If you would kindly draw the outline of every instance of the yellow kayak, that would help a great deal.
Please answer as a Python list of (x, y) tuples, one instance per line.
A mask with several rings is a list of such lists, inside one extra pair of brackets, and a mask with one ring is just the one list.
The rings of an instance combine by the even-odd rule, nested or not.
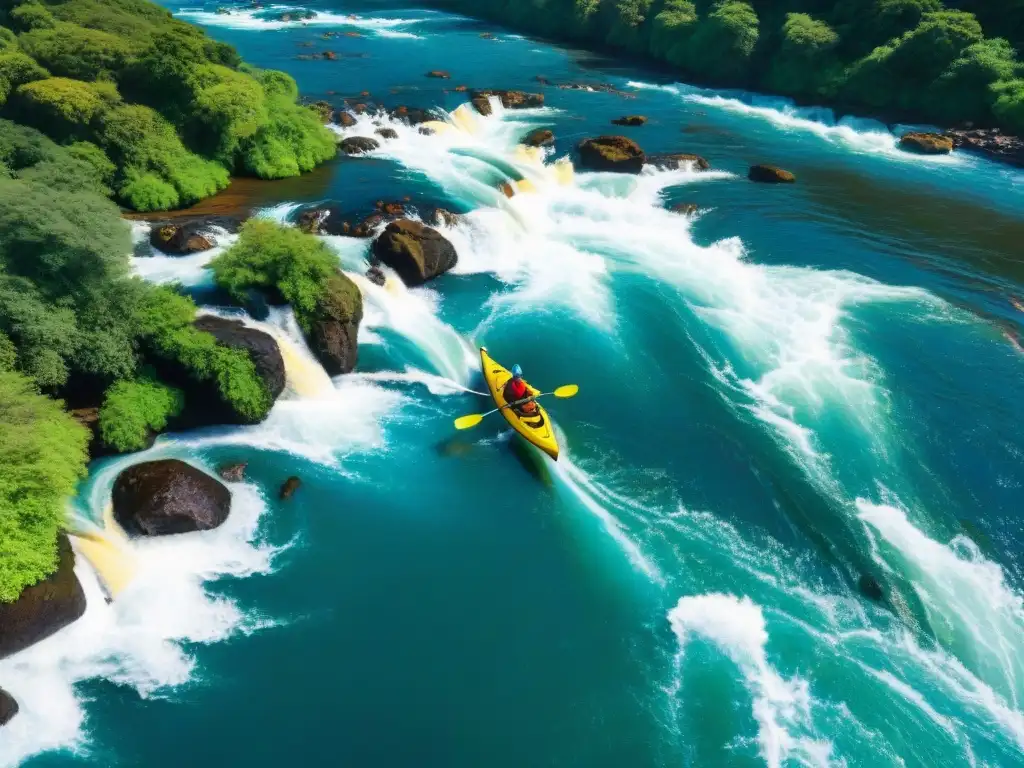
[[(526, 440), (540, 449), (554, 459), (558, 459), (559, 449), (552, 425), (545, 409), (537, 401), (538, 411), (535, 415), (521, 416), (512, 408), (504, 407), (507, 403), (503, 395), (504, 388), (512, 376), (511, 372), (492, 359), (488, 354), (485, 348), (481, 348), (481, 361), (484, 376), (493, 399), (510, 425)], [(533, 395), (540, 394), (538, 390), (527, 384), (528, 389)]]

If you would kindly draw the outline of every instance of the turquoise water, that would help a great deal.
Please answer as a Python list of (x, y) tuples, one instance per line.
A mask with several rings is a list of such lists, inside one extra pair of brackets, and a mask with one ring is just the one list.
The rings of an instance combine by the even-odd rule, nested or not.
[[(250, 482), (235, 485), (232, 518), (216, 533), (131, 545), (140, 572), (131, 587), (108, 607), (87, 563), (78, 567), (91, 599), (87, 617), (66, 632), (0, 665), (0, 682), (23, 702), (23, 713), (0, 734), (0, 762), (41, 767), (75, 765), (667, 766), (672, 765), (1017, 765), (1024, 751), (1024, 606), (1021, 601), (1024, 363), (1016, 296), (1023, 279), (1024, 173), (964, 155), (934, 160), (900, 154), (886, 126), (789, 107), (781, 100), (689, 88), (652, 71), (528, 39), (470, 19), (397, 4), (320, 2), (314, 24), (269, 22), (268, 13), (169, 6), (262, 66), (288, 70), (311, 99), (370, 93), (378, 103), (455, 110), (465, 99), (453, 86), (537, 89), (534, 77), (611, 83), (625, 94), (547, 89), (545, 109), (498, 114), (425, 136), (405, 126), (370, 159), (344, 160), (262, 214), (292, 221), (304, 206), (331, 200), (355, 212), (404, 196), (467, 214), (445, 233), (459, 249), (459, 267), (422, 290), (363, 288), (367, 306), (357, 373), (330, 382), (305, 353), (285, 312), (265, 321), (294, 354), (290, 392), (263, 426), (167, 437), (145, 456), (180, 456), (207, 467), (247, 459)], [(493, 418), (469, 433), (453, 433), (452, 418), (486, 408), (474, 349), (484, 343), (500, 362), (519, 362), (537, 387), (580, 383), (578, 398), (549, 403), (565, 452), (557, 465), (524, 448)], [(582, 136), (610, 132), (610, 118), (637, 112), (651, 119), (633, 134), (648, 152), (695, 152), (708, 158), (715, 172), (662, 171), (631, 177), (566, 172), (555, 164)], [(148, 279), (180, 281), (210, 302), (204, 257), (136, 259)], [(135, 457), (97, 465), (76, 503), (80, 516), (100, 521), (116, 472)], [(758, 187), (744, 178), (753, 162), (778, 163), (800, 177), (793, 187)], [(516, 150), (517, 140), (538, 125), (554, 129), (557, 145), (542, 164)], [(344, 268), (365, 269), (366, 241), (331, 238)], [(884, 605), (863, 598), (856, 585), (864, 574), (883, 584)], [(530, 179), (533, 189), (508, 200), (495, 187), (505, 179)], [(276, 501), (277, 487), (294, 473), (304, 485), (290, 502)], [(702, 213), (691, 219), (665, 210), (677, 202), (696, 202)], [(295, 55), (330, 48), (340, 61), (299, 61)], [(359, 31), (363, 37), (320, 38), (324, 31)], [(452, 81), (427, 80), (431, 69), (450, 69)], [(373, 135), (369, 116), (348, 133)]]

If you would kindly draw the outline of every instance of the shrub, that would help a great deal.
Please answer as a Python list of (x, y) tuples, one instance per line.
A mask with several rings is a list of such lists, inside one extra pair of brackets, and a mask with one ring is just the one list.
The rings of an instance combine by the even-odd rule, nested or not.
[(982, 41), (968, 46), (940, 77), (928, 94), (929, 112), (939, 118), (950, 122), (988, 117), (994, 100), (991, 86), (997, 82), (1011, 80), (1019, 68), (1016, 53), (1007, 41), (998, 38)]
[(698, 17), (695, 5), (689, 0), (666, 0), (663, 10), (655, 16), (652, 26), (650, 40), (650, 49), (652, 54), (678, 66), (685, 67), (687, 63), (688, 45), (697, 25)]
[(217, 65), (203, 65), (193, 73), (193, 132), (200, 139), (194, 144), (206, 155), (216, 157), (230, 166), (234, 164), (234, 155), (243, 140), (251, 138), (267, 120), (264, 89), (257, 80), (245, 74)]
[(839, 74), (840, 67), (834, 51), (840, 37), (827, 23), (812, 18), (806, 14), (789, 13), (783, 28), (783, 39), (779, 51), (773, 60), (767, 79), (772, 88), (783, 93), (793, 95), (820, 95)]
[(88, 432), (63, 411), (60, 403), (40, 395), (29, 380), (17, 373), (0, 372), (0, 465), (5, 469), (0, 474), (0, 578), (0, 602), (15, 601), (24, 589), (51, 574), (57, 567), (57, 535), (64, 519), (66, 499), (74, 493), (77, 481), (85, 475)]
[(42, 5), (35, 3), (25, 3), (12, 10), (9, 14), (9, 18), (14, 28), (20, 31), (26, 31), (36, 29), (50, 29), (56, 25), (56, 21), (52, 14)]
[(103, 404), (99, 412), (99, 431), (104, 442), (120, 452), (126, 452), (144, 449), (148, 444), (150, 435), (166, 428), (168, 421), (181, 413), (184, 403), (181, 391), (147, 377), (136, 380), (125, 380), (117, 382), (106, 392)]
[(90, 124), (108, 108), (108, 103), (91, 84), (67, 78), (49, 78), (28, 83), (18, 88), (17, 93), (20, 114), (27, 123), (47, 129), (55, 137), (82, 136), (87, 135)]
[(141, 173), (129, 168), (122, 183), (117, 189), (117, 196), (129, 207), (140, 212), (149, 212), (175, 209), (180, 206), (180, 196), (174, 186), (152, 173)]
[(710, 14), (698, 24), (688, 51), (688, 65), (691, 70), (714, 80), (741, 81), (746, 77), (750, 60), (759, 37), (759, 23), (757, 14), (749, 3), (738, 0), (725, 0), (716, 4)]
[(49, 73), (29, 56), (15, 50), (0, 52), (0, 77), (14, 88), (30, 82), (44, 79), (49, 77)]
[(334, 135), (325, 127), (311, 110), (279, 98), (270, 100), (268, 120), (252, 138), (241, 145), (241, 166), (244, 170), (261, 178), (272, 179), (291, 177), (307, 172), (336, 155), (337, 147)]
[(1024, 134), (1024, 78), (996, 83), (992, 89), (996, 97), (992, 110), (996, 117), (1004, 123), (1009, 130)]
[[(96, 181), (105, 189), (112, 181), (117, 168), (97, 145), (87, 141), (81, 141), (71, 144), (66, 148), (69, 155), (76, 160), (85, 163), (93, 169)], [(104, 192), (109, 195), (109, 190)]]
[(12, 340), (4, 333), (0, 331), (0, 372), (14, 371), (17, 363), (17, 350)]
[(60, 21), (52, 29), (36, 29), (21, 35), (20, 42), (25, 51), (54, 75), (88, 81), (111, 77), (122, 71), (139, 49), (138, 45), (126, 39), (98, 30), (86, 28)]

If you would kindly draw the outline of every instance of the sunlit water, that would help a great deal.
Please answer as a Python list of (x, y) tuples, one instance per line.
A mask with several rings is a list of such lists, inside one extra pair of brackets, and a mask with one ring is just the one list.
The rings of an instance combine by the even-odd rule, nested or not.
[[(237, 47), (252, 64), (290, 71), (311, 99), (371, 92), (370, 102), (438, 108), (432, 136), (371, 113), (342, 134), (370, 136), (384, 123), (399, 133), (368, 158), (338, 161), (329, 185), (260, 212), (288, 223), (306, 206), (329, 199), (355, 214), (401, 197), (464, 214), (443, 232), (459, 249), (459, 266), (425, 288), (406, 290), (392, 274), (384, 288), (363, 280), (369, 241), (332, 237), (328, 243), (365, 295), (358, 370), (332, 382), (313, 360), (287, 310), (258, 322), (216, 305), (279, 338), (288, 368), (288, 390), (262, 426), (166, 436), (149, 453), (99, 463), (75, 503), (77, 519), (102, 522), (116, 472), (143, 458), (180, 456), (210, 471), (227, 460), (250, 462), (227, 525), (213, 533), (125, 545), (139, 573), (109, 607), (92, 567), (78, 562), (91, 604), (81, 623), (0, 665), (0, 683), (22, 701), (23, 713), (0, 733), (0, 763), (135, 765), (843, 765), (855, 766), (1016, 765), (1024, 758), (1024, 612), (1019, 565), (1024, 412), (1019, 291), (1024, 195), (1021, 172), (964, 155), (932, 160), (901, 154), (890, 128), (749, 94), (711, 92), (416, 6), (321, 3), (310, 23), (279, 21), (286, 6), (216, 15), (216, 6), (171, 8)], [(578, 382), (578, 398), (550, 403), (565, 453), (557, 466), (524, 448), (496, 419), (455, 434), (452, 418), (486, 409), (475, 349), (482, 345), (544, 389)], [(640, 113), (650, 122), (629, 132), (650, 152), (695, 152), (708, 158), (714, 172), (648, 168), (637, 178), (575, 171), (569, 155), (579, 137), (611, 132), (611, 118)], [(544, 109), (475, 116), (455, 86), (538, 89), (536, 77), (611, 83), (624, 94), (546, 89)], [(183, 284), (208, 306), (219, 302), (204, 266), (214, 254), (177, 259), (148, 255), (141, 226), (134, 267), (145, 279)], [(763, 187), (744, 178), (754, 162), (776, 163), (798, 174), (795, 187)], [(535, 126), (554, 129), (555, 148), (528, 152), (518, 141)], [(870, 602), (856, 588), (863, 575), (883, 585), (885, 604)], [(277, 487), (293, 473), (304, 481), (292, 501), (277, 502)], [(340, 61), (298, 61), (297, 54), (330, 48)], [(701, 212), (689, 218), (669, 209), (693, 202)], [(431, 69), (451, 70), (452, 81), (427, 80)]]

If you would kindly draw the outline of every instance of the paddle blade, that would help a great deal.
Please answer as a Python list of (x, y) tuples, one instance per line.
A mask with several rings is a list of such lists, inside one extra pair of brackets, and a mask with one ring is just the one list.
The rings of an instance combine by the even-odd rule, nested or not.
[(570, 384), (568, 385), (564, 385), (556, 389), (553, 393), (556, 398), (570, 398), (575, 396), (579, 390), (579, 386), (574, 384)]
[(471, 428), (479, 424), (483, 420), (484, 414), (472, 414), (457, 418), (454, 423), (457, 430), (462, 430)]

